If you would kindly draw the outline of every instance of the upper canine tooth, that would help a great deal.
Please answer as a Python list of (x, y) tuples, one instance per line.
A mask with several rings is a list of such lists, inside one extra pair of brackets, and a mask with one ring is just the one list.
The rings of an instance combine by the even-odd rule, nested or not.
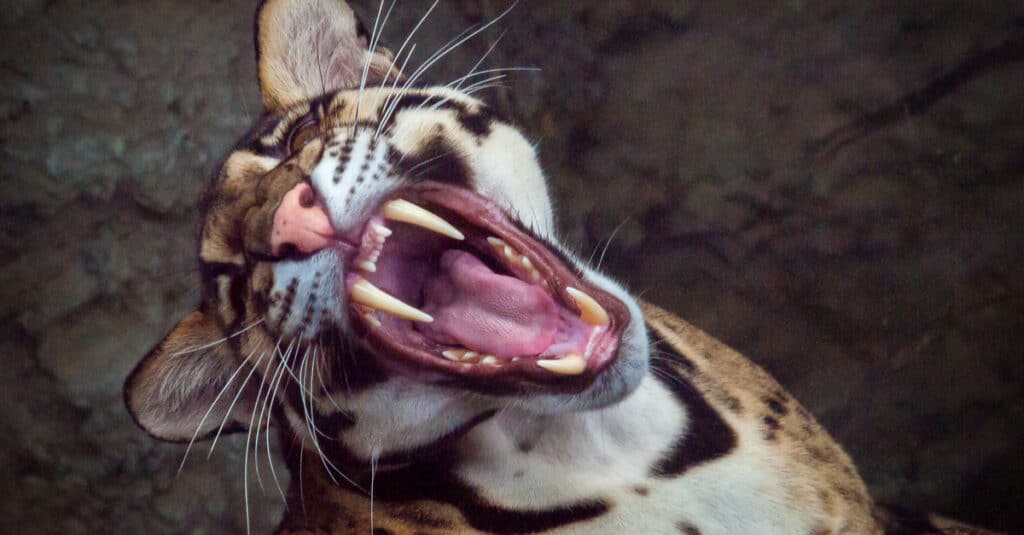
[(586, 363), (582, 356), (575, 354), (570, 354), (558, 359), (543, 359), (537, 361), (537, 365), (553, 373), (561, 375), (580, 375), (585, 369)]
[(351, 296), (353, 301), (362, 305), (385, 312), (404, 319), (428, 323), (433, 321), (432, 316), (402, 301), (378, 288), (363, 278), (359, 276), (351, 288)]
[(590, 296), (580, 290), (567, 286), (566, 291), (572, 298), (580, 309), (582, 320), (588, 324), (594, 326), (605, 326), (609, 324), (609, 318), (607, 313), (599, 303)]
[(403, 222), (418, 226), (460, 241), (464, 239), (463, 233), (439, 216), (421, 207), (403, 199), (396, 199), (385, 203), (382, 213), (387, 219)]

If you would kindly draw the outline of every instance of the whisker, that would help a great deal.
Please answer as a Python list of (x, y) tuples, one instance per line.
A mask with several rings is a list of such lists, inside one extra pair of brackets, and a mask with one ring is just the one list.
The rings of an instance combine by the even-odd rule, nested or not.
[(217, 443), (235, 405), (244, 391), (251, 377), (255, 373), (267, 352), (263, 352), (252, 365), (252, 368), (236, 394), (228, 408), (215, 436), (213, 440), (207, 455), (207, 460), (211, 457)]
[(376, 51), (385, 24), (398, 0), (393, 0), (387, 12), (381, 21), (381, 15), (384, 5), (384, 0), (380, 0), (377, 15), (375, 19), (373, 29), (371, 33), (368, 51), (364, 64), (356, 104), (352, 133), (354, 134), (359, 121), (362, 99), (366, 84), (370, 67), (373, 61)]
[[(218, 393), (197, 426), (195, 431), (189, 442), (178, 469), (179, 474), (184, 467), (191, 450), (204, 424), (221, 398), (231, 385), (235, 379), (255, 352), (255, 349), (242, 361)], [(242, 385), (243, 389), (249, 378), (252, 374), (252, 370), (246, 378)], [(227, 413), (230, 414), (230, 407)]]
[(260, 319), (252, 324), (243, 328), (240, 330), (232, 334), (212, 342), (205, 344), (181, 350), (172, 354), (172, 356), (177, 356), (192, 353), (213, 347), (242, 334), (264, 322), (264, 319)]
[(282, 369), (278, 374), (277, 381), (273, 387), (273, 396), (270, 401), (270, 408), (267, 412), (265, 438), (267, 458), (271, 473), (278, 491), (287, 509), (287, 500), (278, 479), (270, 446), (270, 428), (273, 411), (276, 401), (276, 396), (281, 382), (285, 376), (283, 369), (287, 364), (282, 363)]
[(508, 8), (493, 19), (467, 35), (460, 40), (449, 46), (440, 50), (427, 62), (418, 69), (414, 77), (409, 80), (408, 86), (413, 83), (435, 63), (470, 39), (474, 37), (492, 26), (498, 22), (516, 7), (518, 0), (508, 7)]

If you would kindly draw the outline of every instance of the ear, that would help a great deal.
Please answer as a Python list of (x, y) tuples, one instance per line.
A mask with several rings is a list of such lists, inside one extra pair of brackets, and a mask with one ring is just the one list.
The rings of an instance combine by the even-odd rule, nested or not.
[(378, 46), (372, 55), (368, 49), (369, 36), (351, 8), (341, 0), (263, 0), (258, 9), (256, 19), (256, 48), (261, 94), (264, 107), (270, 111), (275, 111), (338, 89), (358, 87), (368, 60), (367, 86), (380, 83), (387, 76), (392, 80), (398, 75), (393, 66), (391, 52)]
[(226, 340), (215, 318), (202, 311), (195, 311), (179, 323), (137, 366), (125, 381), (124, 398), (129, 411), (139, 426), (155, 437), (163, 440), (180, 442), (189, 441), (194, 437), (205, 438), (219, 429), (230, 406), (231, 412), (226, 421), (223, 432), (242, 431), (248, 426), (255, 396), (249, 388), (239, 396), (239, 389), (246, 386), (250, 368), (241, 369), (230, 344)]

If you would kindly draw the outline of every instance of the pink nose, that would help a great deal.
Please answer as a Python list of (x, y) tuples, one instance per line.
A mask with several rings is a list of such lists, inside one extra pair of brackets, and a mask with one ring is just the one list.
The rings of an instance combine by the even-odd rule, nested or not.
[(285, 194), (274, 216), (271, 244), (273, 253), (277, 255), (282, 254), (288, 246), (294, 247), (299, 253), (309, 254), (323, 249), (332, 243), (335, 233), (327, 214), (319, 204), (310, 185), (304, 182), (298, 184)]

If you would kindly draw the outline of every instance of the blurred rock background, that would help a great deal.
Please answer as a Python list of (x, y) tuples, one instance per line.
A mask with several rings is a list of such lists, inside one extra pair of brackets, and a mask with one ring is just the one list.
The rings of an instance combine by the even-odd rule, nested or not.
[[(465, 73), (504, 30), (486, 66), (540, 66), (541, 72), (518, 72), (488, 96), (537, 141), (560, 207), (561, 227), (570, 241), (649, 300), (667, 306), (747, 354), (778, 377), (850, 451), (877, 499), (927, 509), (1007, 529), (1024, 529), (1024, 272), (1024, 63), (1009, 64), (976, 77), (933, 105), (824, 156), (813, 152), (828, 132), (927, 84), (966, 58), (1024, 34), (1024, 5), (1012, 2), (693, 1), (659, 0), (573, 2), (525, 0), (494, 30), (458, 49), (432, 71), (444, 83)], [(135, 427), (121, 405), (120, 382), (151, 344), (197, 303), (194, 251), (197, 195), (228, 147), (259, 112), (251, 44), (253, 0), (186, 2), (167, 0), (0, 0), (0, 496), (0, 523), (8, 533), (213, 533), (245, 531), (242, 438), (223, 439), (208, 462), (202, 446), (177, 473), (185, 447), (155, 443)], [(504, 0), (443, 1), (419, 35), (419, 50), (433, 50), (469, 25), (485, 21), (508, 6)], [(254, 532), (268, 532), (282, 506), (264, 468), (264, 490), (249, 482)], [(401, 1), (386, 33), (396, 45), (429, 3)], [(376, 4), (360, 0), (356, 9), (368, 16)]]

